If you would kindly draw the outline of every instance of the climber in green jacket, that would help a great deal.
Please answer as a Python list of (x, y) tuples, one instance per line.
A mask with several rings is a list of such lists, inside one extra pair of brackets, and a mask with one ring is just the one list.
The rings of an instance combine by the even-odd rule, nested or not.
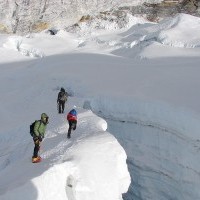
[(41, 115), (41, 119), (35, 122), (33, 136), (33, 140), (35, 145), (33, 154), (32, 161), (33, 163), (38, 162), (42, 159), (40, 158), (42, 157), (38, 156), (38, 153), (40, 149), (40, 145), (45, 135), (46, 127), (48, 123), (48, 118), (49, 118), (47, 114), (46, 113), (42, 113)]

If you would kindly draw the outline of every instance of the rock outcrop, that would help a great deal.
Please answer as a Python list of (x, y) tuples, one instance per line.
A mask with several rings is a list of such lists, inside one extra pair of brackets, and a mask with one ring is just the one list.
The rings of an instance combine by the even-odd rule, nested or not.
[[(90, 20), (91, 18), (103, 16), (105, 17), (102, 13), (106, 13), (107, 18), (109, 12), (109, 19), (112, 18), (118, 19), (119, 24), (121, 19), (128, 14), (135, 15), (141, 15), (151, 21), (158, 21), (163, 18), (174, 15), (178, 13), (185, 13), (197, 16), (200, 16), (200, 2), (197, 0), (167, 1), (168, 0), (163, 1), (159, 0), (152, 2), (158, 2), (153, 4), (149, 3), (145, 3), (145, 1), (141, 1), (139, 6), (132, 3), (137, 1), (129, 0), (118, 2), (112, 0), (108, 2), (105, 0), (90, 1), (90, 0), (79, 1), (69, 0), (71, 1), (63, 0), (58, 1), (54, 0), (14, 0), (0, 0), (0, 33), (13, 33), (24, 34), (32, 32), (37, 32), (54, 27), (59, 28), (63, 28), (75, 24), (80, 21)], [(113, 15), (114, 17), (110, 16)]]

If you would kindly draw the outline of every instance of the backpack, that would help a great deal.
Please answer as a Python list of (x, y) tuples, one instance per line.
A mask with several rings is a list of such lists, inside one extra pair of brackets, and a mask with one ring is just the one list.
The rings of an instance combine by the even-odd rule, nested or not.
[(67, 101), (67, 96), (66, 92), (60, 92), (59, 96), (59, 100), (62, 101)]
[(67, 118), (68, 121), (74, 120), (77, 121), (77, 113), (75, 109), (73, 109), (68, 113)]
[(30, 134), (33, 138), (34, 134), (34, 127), (36, 122), (40, 120), (35, 120), (35, 122), (33, 122), (30, 126)]

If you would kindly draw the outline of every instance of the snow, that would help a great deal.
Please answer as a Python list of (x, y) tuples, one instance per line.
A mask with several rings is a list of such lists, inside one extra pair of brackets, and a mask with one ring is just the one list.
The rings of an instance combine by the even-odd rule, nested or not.
[[(198, 89), (200, 85), (199, 72), (200, 51), (199, 46), (200, 36), (199, 31), (200, 23), (199, 18), (184, 14), (179, 14), (173, 18), (167, 19), (157, 24), (134, 18), (125, 29), (117, 30), (113, 28), (106, 30), (98, 30), (93, 27), (91, 32), (84, 32), (90, 24), (84, 24), (82, 31), (74, 34), (61, 30), (55, 35), (50, 35), (46, 32), (24, 36), (10, 35), (0, 35), (0, 90), (2, 95), (0, 101), (1, 122), (0, 133), (0, 200), (34, 199), (41, 200), (47, 199), (92, 200), (118, 200), (122, 199), (122, 194), (128, 192), (123, 198), (125, 200), (175, 199), (179, 200), (200, 199), (199, 185), (200, 186), (199, 156), (200, 144), (200, 106), (199, 102), (200, 96)], [(42, 112), (48, 113), (50, 121), (41, 149), (42, 162), (38, 164), (32, 164), (31, 159), (33, 148), (33, 142), (28, 132), (29, 126), (34, 120), (39, 118)], [(67, 112), (75, 106), (78, 112), (78, 125), (70, 140), (66, 138), (68, 126), (66, 119)], [(57, 115), (56, 100), (60, 87), (64, 87), (70, 94), (64, 114)]]

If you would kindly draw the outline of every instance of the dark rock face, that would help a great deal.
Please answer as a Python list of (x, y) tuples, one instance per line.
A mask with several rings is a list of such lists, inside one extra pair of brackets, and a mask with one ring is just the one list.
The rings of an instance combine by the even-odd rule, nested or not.
[(182, 11), (187, 13), (192, 14), (194, 13), (195, 15), (199, 16), (200, 13), (198, 9), (200, 5), (200, 1), (199, 3), (198, 0), (185, 0), (180, 4)]
[(170, 2), (166, 1), (159, 4), (154, 4), (144, 3), (143, 5), (132, 7), (124, 7), (120, 9), (123, 10), (128, 10), (134, 15), (144, 15), (149, 21), (153, 21), (156, 22), (163, 18), (176, 15), (178, 13), (184, 13), (189, 14), (200, 17), (200, 2), (199, 2), (196, 0), (183, 0), (182, 2), (178, 3), (174, 2)]

